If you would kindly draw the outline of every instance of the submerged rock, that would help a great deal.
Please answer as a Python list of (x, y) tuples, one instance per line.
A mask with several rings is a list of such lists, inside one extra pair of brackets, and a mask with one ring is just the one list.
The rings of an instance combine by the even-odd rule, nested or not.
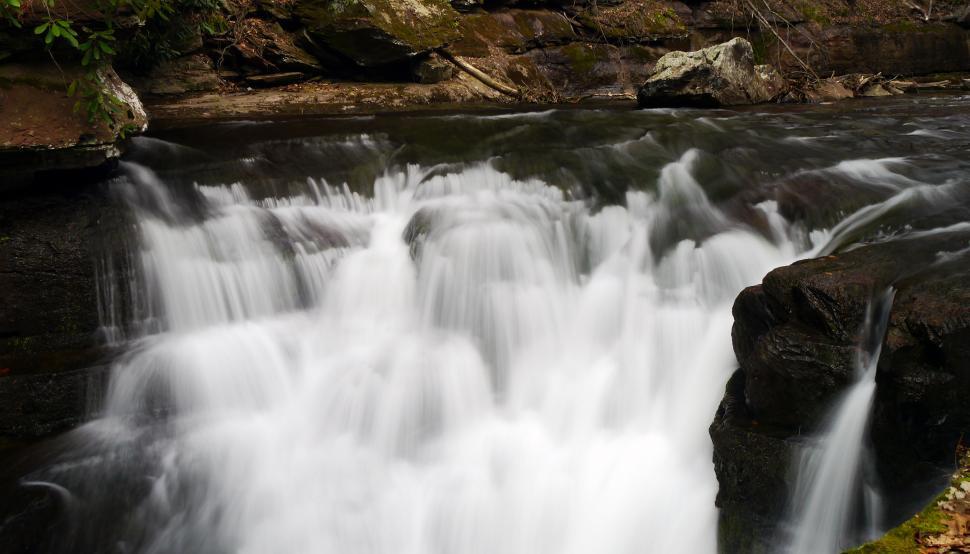
[(754, 104), (770, 101), (782, 91), (783, 81), (773, 68), (755, 65), (752, 45), (746, 40), (739, 37), (721, 44), (693, 52), (673, 51), (659, 58), (653, 73), (638, 91), (637, 97), (640, 107), (689, 106), (709, 107)]
[(314, 40), (363, 67), (373, 67), (400, 61), (420, 53), (440, 47), (459, 38), (458, 23), (458, 14), (446, 0), (349, 0), (338, 2), (326, 0), (308, 0), (297, 5), (296, 13)]

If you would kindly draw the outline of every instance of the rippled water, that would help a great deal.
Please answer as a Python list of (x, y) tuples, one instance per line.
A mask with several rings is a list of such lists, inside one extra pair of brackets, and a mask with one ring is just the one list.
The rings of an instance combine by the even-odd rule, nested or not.
[[(717, 511), (708, 426), (736, 360), (730, 347), (731, 303), (738, 292), (771, 269), (805, 256), (966, 221), (970, 108), (966, 98), (945, 98), (737, 112), (570, 110), (491, 115), (442, 115), (220, 124), (140, 138), (111, 188), (133, 213), (132, 248), (127, 260), (102, 260), (105, 336), (122, 347), (102, 414), (65, 438), (52, 462), (23, 478), (21, 486), (55, 490), (63, 509), (39, 549), (54, 552), (614, 553), (715, 551)], [(126, 263), (134, 276), (131, 292), (112, 285)]]

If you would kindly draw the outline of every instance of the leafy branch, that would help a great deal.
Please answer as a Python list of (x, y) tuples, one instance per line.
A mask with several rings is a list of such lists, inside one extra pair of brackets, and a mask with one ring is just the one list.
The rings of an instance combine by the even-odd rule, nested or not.
[[(65, 43), (80, 55), (81, 65), (85, 70), (81, 76), (71, 81), (67, 88), (67, 95), (75, 99), (74, 112), (84, 112), (90, 124), (102, 122), (114, 130), (117, 126), (119, 117), (124, 113), (124, 103), (108, 91), (101, 73), (117, 53), (114, 44), (116, 40), (114, 28), (115, 20), (123, 10), (133, 14), (141, 25), (154, 18), (165, 20), (173, 13), (172, 0), (100, 0), (98, 7), (100, 12), (104, 14), (103, 29), (93, 29), (85, 26), (78, 30), (71, 19), (56, 15), (55, 0), (41, 0), (47, 17), (33, 28), (33, 34), (42, 37), (45, 49), (53, 56), (52, 49), (58, 44)], [(22, 28), (23, 0), (0, 0), (0, 20), (4, 20), (16, 28)], [(119, 133), (124, 135), (127, 127), (121, 126)]]
[(7, 21), (16, 28), (20, 28), (21, 26), (19, 19), (19, 14), (21, 10), (21, 0), (0, 0), (0, 18)]

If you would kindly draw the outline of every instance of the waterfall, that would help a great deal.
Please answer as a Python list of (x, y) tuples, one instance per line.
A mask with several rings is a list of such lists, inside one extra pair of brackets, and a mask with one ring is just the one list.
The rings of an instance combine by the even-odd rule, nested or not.
[[(135, 508), (125, 509), (118, 544), (142, 552), (522, 553), (714, 552), (716, 548), (716, 492), (707, 427), (735, 361), (730, 342), (731, 304), (738, 291), (796, 257), (797, 248), (772, 202), (759, 206), (771, 223), (772, 239), (732, 220), (709, 201), (692, 174), (699, 155), (691, 150), (661, 170), (655, 193), (627, 192), (625, 203), (596, 210), (537, 179), (517, 180), (485, 163), (444, 170), (413, 165), (384, 172), (368, 194), (310, 179), (304, 193), (260, 197), (244, 183), (197, 185), (177, 195), (150, 169), (128, 162), (125, 189), (137, 222), (138, 301), (152, 323), (130, 322), (144, 332), (115, 365), (105, 417), (84, 428), (104, 464), (121, 464), (113, 474), (139, 474)], [(700, 236), (678, 236), (674, 224), (704, 230)]]
[(870, 533), (877, 529), (879, 498), (873, 487), (860, 481), (865, 446), (864, 440), (876, 386), (876, 372), (895, 291), (890, 287), (872, 299), (866, 311), (856, 363), (856, 382), (834, 408), (831, 422), (819, 444), (802, 453), (798, 468), (797, 481), (793, 500), (794, 514), (793, 518), (794, 534), (789, 550), (790, 554), (813, 554), (827, 552), (839, 552), (855, 543), (850, 535), (857, 525), (853, 518), (857, 513), (860, 496), (869, 521), (866, 530)]

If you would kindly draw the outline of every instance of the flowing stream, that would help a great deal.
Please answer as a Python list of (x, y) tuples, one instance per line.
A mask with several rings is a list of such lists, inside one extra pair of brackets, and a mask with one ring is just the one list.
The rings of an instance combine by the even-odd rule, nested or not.
[[(513, 114), (230, 123), (140, 138), (110, 187), (132, 216), (128, 253), (100, 261), (105, 339), (122, 352), (114, 361), (109, 392), (95, 419), (66, 437), (61, 453), (23, 479), (22, 486), (49, 487), (62, 497), (67, 521), (46, 539), (46, 552), (569, 554), (716, 551), (717, 517), (709, 424), (736, 362), (731, 346), (731, 307), (736, 294), (777, 266), (852, 242), (878, 224), (883, 237), (909, 232), (909, 218), (939, 205), (911, 190), (943, 190), (968, 168), (960, 152), (970, 134), (941, 137), (911, 134), (913, 120), (926, 129), (961, 128), (950, 99), (905, 104), (907, 119), (893, 106), (847, 114), (826, 108), (760, 112), (567, 110)], [(858, 447), (872, 393), (877, 351), (867, 350), (863, 376), (846, 401), (820, 463), (800, 534), (825, 529), (826, 544), (835, 544), (851, 506), (842, 498), (859, 465), (840, 454), (843, 443)], [(779, 196), (753, 194), (766, 186), (790, 191)], [(874, 337), (885, 319), (873, 315)]]
[[(370, 198), (321, 182), (304, 195), (255, 200), (242, 184), (197, 187), (205, 216), (189, 225), (158, 216), (180, 211), (152, 172), (135, 164), (124, 168), (142, 190), (153, 189), (153, 210), (137, 210), (145, 299), (163, 332), (143, 338), (115, 370), (104, 420), (89, 430), (100, 441), (123, 442), (138, 432), (141, 421), (163, 409), (171, 419), (170, 435), (157, 447), (160, 464), (141, 511), (161, 528), (145, 539), (144, 550), (260, 552), (639, 552), (649, 544), (661, 550), (713, 551), (716, 517), (707, 425), (732, 367), (729, 308), (735, 292), (796, 255), (787, 236), (775, 243), (752, 231), (730, 228), (691, 176), (696, 154), (690, 151), (661, 170), (657, 197), (631, 191), (624, 204), (595, 213), (540, 181), (517, 181), (483, 164), (437, 175), (417, 165), (378, 177)], [(650, 227), (669, 216), (675, 204), (685, 204), (699, 222), (723, 229), (699, 244), (686, 240), (656, 260), (649, 249)]]
[(872, 536), (878, 528), (878, 492), (860, 479), (865, 449), (865, 434), (876, 387), (876, 373), (883, 342), (887, 329), (894, 292), (891, 288), (878, 294), (872, 299), (865, 315), (856, 365), (857, 381), (833, 410), (832, 421), (820, 444), (802, 454), (793, 501), (795, 534), (790, 549), (791, 554), (812, 554), (822, 552), (839, 552), (873, 536), (858, 537), (853, 534), (857, 527), (853, 519), (858, 513), (856, 509), (862, 500), (865, 516), (875, 522), (862, 528)]

